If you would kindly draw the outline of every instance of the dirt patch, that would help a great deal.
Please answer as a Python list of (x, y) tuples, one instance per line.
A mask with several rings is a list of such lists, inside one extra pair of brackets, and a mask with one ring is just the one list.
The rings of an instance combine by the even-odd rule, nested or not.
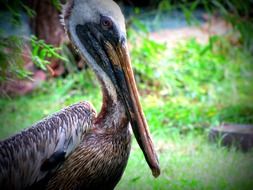
[(210, 36), (217, 35), (224, 35), (228, 34), (232, 32), (232, 26), (222, 19), (217, 17), (213, 17), (209, 18), (209, 17), (205, 15), (202, 17), (204, 17), (206, 21), (205, 23), (198, 26), (193, 26), (185, 27), (174, 29), (166, 29), (155, 32), (150, 33), (151, 40), (152, 39), (158, 42), (165, 43), (170, 47), (174, 47), (178, 42), (181, 42), (191, 38), (195, 38), (199, 43), (207, 43), (210, 37)]

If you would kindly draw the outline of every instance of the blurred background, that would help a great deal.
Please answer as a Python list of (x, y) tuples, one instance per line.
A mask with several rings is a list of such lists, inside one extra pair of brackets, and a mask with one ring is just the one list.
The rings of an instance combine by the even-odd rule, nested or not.
[[(228, 1), (186, 0), (175, 1), (171, 0), (122, 0), (117, 2), (120, 6), (126, 18), (127, 31), (132, 63), (141, 98), (142, 103), (159, 156), (163, 175), (154, 180), (135, 141), (125, 174), (116, 189), (190, 189), (236, 189), (253, 189), (253, 151), (249, 149), (253, 144), (253, 129), (247, 130), (248, 146), (247, 151), (243, 151), (237, 146), (225, 147), (221, 137), (216, 142), (210, 142), (210, 133), (215, 127), (224, 125), (249, 126), (253, 125), (253, 0), (247, 0), (242, 2), (235, 0)], [(28, 0), (24, 1), (16, 0), (1, 0), (0, 19), (0, 139), (4, 139), (38, 121), (44, 117), (64, 107), (83, 100), (91, 102), (99, 112), (102, 100), (99, 85), (94, 75), (72, 47), (59, 20), (62, 0)]]

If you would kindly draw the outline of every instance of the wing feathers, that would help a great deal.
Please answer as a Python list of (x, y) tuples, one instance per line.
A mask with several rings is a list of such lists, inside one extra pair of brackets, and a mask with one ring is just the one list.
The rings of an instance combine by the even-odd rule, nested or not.
[(80, 103), (72, 105), (45, 119), (39, 122), (30, 128), (4, 141), (0, 141), (0, 189), (22, 189), (33, 184), (41, 180), (58, 165), (78, 146), (84, 135), (92, 126), (92, 121), (95, 116), (95, 112), (92, 106), (91, 106), (86, 102), (80, 102)]

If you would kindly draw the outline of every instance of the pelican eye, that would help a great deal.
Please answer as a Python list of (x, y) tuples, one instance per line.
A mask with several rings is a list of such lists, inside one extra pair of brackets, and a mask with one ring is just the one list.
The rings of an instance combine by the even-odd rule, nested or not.
[(103, 28), (106, 29), (110, 29), (113, 25), (113, 20), (112, 22), (111, 18), (105, 16), (101, 16), (101, 18), (100, 22)]

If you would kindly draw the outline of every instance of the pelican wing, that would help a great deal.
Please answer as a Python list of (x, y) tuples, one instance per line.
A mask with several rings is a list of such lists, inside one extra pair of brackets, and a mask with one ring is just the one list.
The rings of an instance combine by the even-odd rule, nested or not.
[(53, 115), (44, 119), (31, 127), (12, 137), (3, 141), (0, 141), (0, 189), (24, 189), (40, 181), (58, 168), (61, 164), (79, 144), (81, 142), (84, 135), (92, 126), (92, 121), (95, 116), (95, 112), (92, 106), (86, 102), (80, 102), (64, 109)]

